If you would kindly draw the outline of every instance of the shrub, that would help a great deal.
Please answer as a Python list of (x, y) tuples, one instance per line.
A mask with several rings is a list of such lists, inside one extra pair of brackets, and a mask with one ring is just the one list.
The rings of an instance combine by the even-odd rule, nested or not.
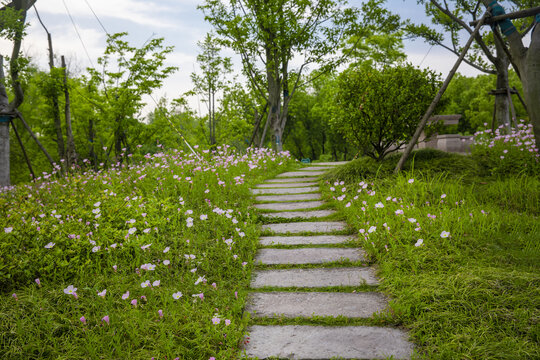
[(527, 124), (522, 119), (517, 126), (508, 134), (502, 125), (494, 131), (490, 129), (485, 130), (475, 133), (475, 137), (472, 149), (472, 154), (478, 163), (493, 175), (499, 175), (520, 173), (531, 174), (540, 174), (540, 154), (535, 144), (534, 136), (531, 124)]
[(332, 124), (344, 137), (364, 154), (379, 161), (383, 160), (386, 155), (399, 149), (410, 140), (424, 112), (427, 108), (438, 90), (440, 83), (438, 77), (434, 72), (427, 70), (420, 70), (408, 64), (402, 66), (388, 67), (381, 70), (365, 67), (352, 68), (344, 72), (339, 76), (337, 90), (335, 97), (335, 115), (332, 120)]

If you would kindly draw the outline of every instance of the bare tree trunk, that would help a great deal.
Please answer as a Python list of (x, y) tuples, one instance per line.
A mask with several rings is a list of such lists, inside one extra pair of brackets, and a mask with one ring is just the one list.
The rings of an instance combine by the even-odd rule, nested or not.
[(63, 80), (65, 100), (65, 117), (66, 129), (67, 151), (67, 157), (68, 169), (77, 162), (77, 156), (72, 129), (71, 113), (70, 108), (70, 97), (67, 79), (68, 78), (66, 65), (64, 56), (61, 57), (63, 72)]
[[(495, 65), (497, 73), (496, 82), (496, 86), (497, 90), (509, 88), (508, 69), (510, 62), (502, 47), (505, 45), (501, 44), (495, 37), (496, 51), (497, 57), (494, 65)], [(494, 110), (495, 123), (499, 125), (504, 125), (510, 131), (510, 108), (509, 99), (506, 93), (504, 94), (500, 93), (496, 93), (495, 97)]]
[(0, 118), (0, 187), (11, 186), (10, 177), (10, 134), (9, 121), (5, 121), (11, 118), (5, 117), (4, 119)]

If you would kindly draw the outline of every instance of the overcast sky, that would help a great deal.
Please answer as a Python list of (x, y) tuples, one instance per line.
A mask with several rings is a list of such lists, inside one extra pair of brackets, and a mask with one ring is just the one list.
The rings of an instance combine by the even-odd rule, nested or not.
[[(203, 0), (37, 0), (36, 5), (44, 23), (52, 34), (55, 54), (65, 55), (73, 72), (83, 72), (86, 67), (96, 63), (96, 59), (102, 54), (106, 43), (106, 35), (90, 9), (89, 3), (109, 33), (113, 33), (125, 31), (129, 33), (128, 39), (132, 45), (141, 46), (150, 36), (165, 37), (165, 45), (173, 45), (175, 49), (168, 57), (168, 64), (179, 67), (179, 71), (166, 80), (164, 87), (153, 94), (156, 99), (165, 95), (170, 99), (174, 98), (191, 89), (192, 85), (189, 75), (196, 68), (196, 58), (199, 49), (197, 44), (211, 28), (197, 7)], [(430, 68), (446, 75), (457, 58), (443, 49), (426, 44), (420, 40), (405, 43), (405, 51), (412, 64)], [(47, 69), (47, 43), (46, 34), (39, 23), (34, 10), (30, 9), (27, 19), (30, 26), (23, 44), (23, 52), (32, 58), (43, 69)], [(387, 0), (387, 7), (400, 14), (403, 18), (411, 18), (417, 23), (425, 21), (423, 7), (418, 5), (415, 0)], [(467, 75), (475, 75), (479, 72), (463, 63), (458, 71)], [(1, 54), (11, 54), (11, 44), (1, 40), (0, 49)], [(68, 15), (68, 9), (71, 14), (76, 27), (85, 46), (85, 50)], [(190, 104), (193, 109), (198, 110), (197, 99), (191, 99)], [(238, 67), (240, 63), (233, 53), (225, 52), (224, 55), (233, 57)], [(362, 0), (349, 0), (350, 5), (359, 6)], [(200, 107), (204, 114), (204, 104)]]

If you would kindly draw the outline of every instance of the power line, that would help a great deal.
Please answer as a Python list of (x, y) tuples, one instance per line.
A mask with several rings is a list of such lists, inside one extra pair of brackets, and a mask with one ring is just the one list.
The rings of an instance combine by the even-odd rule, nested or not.
[(70, 19), (77, 35), (82, 45), (85, 52), (92, 67), (93, 68), (95, 68), (91, 58), (89, 54), (82, 38), (80, 34), (72, 16), (66, 4), (65, 0), (62, 0), (65, 8)]
[(431, 45), (431, 46), (420, 63), (418, 66), (420, 67), (424, 61), (427, 57), (434, 45)]
[(102, 28), (107, 35), (109, 35), (109, 33), (106, 29), (101, 21), (87, 0), (85, 0), (85, 2), (91, 11)]

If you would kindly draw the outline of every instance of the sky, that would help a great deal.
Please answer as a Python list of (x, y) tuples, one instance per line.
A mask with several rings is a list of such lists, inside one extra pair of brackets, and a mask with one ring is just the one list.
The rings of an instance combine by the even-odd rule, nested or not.
[[(174, 45), (174, 52), (167, 57), (167, 65), (176, 66), (180, 69), (166, 80), (162, 89), (156, 90), (153, 95), (156, 100), (163, 96), (173, 100), (193, 88), (189, 75), (198, 69), (196, 59), (199, 49), (197, 45), (212, 28), (204, 19), (202, 12), (196, 8), (203, 0), (37, 0), (36, 5), (43, 22), (52, 35), (54, 52), (58, 55), (65, 55), (71, 73), (79, 74), (84, 73), (87, 67), (97, 65), (97, 58), (102, 55), (106, 45), (106, 34), (91, 10), (93, 10), (105, 28), (109, 33), (128, 32), (128, 41), (133, 45), (140, 46), (152, 36), (165, 38), (165, 45)], [(406, 41), (404, 50), (412, 64), (424, 68), (428, 67), (446, 76), (457, 59), (454, 55), (439, 47), (432, 47), (421, 40)], [(41, 69), (48, 69), (47, 40), (46, 34), (38, 21), (35, 11), (31, 8), (26, 19), (29, 24), (28, 34), (24, 40), (22, 48), (26, 56), (30, 56)], [(417, 23), (428, 22), (425, 17), (423, 7), (417, 4), (416, 0), (387, 0), (386, 5), (389, 9)], [(463, 63), (459, 69), (460, 73), (471, 77), (480, 72)], [(205, 114), (204, 106), (193, 96), (189, 101), (191, 108)], [(232, 57), (236, 71), (240, 72), (240, 62), (238, 57), (228, 49), (222, 55)], [(0, 54), (11, 54), (11, 44), (4, 40), (0, 40)], [(350, 6), (360, 6), (362, 0), (349, 0)], [(147, 98), (149, 109), (153, 107), (151, 99)]]

